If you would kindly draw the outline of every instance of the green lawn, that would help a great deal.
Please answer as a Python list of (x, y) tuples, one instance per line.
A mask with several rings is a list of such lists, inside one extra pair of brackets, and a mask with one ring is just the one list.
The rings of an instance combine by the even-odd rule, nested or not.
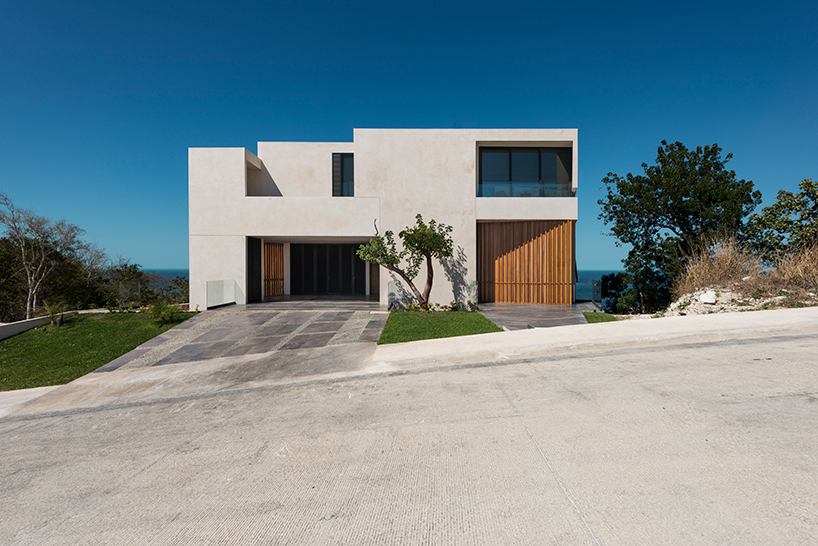
[(601, 312), (589, 312), (585, 311), (583, 314), (588, 323), (610, 322), (619, 320), (615, 316), (607, 313)]
[(478, 312), (454, 311), (439, 311), (435, 312), (413, 311), (392, 311), (379, 338), (378, 344), (383, 344), (468, 335), (503, 331), (497, 326)]
[[(133, 349), (142, 343), (169, 329), (171, 325), (159, 325), (141, 314), (133, 313), (115, 313), (111, 314), (81, 314), (68, 318), (61, 327), (47, 326), (44, 332), (39, 328), (0, 341), (0, 391), (64, 384), (90, 372)], [(180, 313), (184, 321), (196, 313)]]

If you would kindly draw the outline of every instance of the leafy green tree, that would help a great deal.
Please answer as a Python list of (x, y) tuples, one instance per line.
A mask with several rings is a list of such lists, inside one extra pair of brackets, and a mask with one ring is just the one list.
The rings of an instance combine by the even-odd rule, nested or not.
[(159, 300), (157, 293), (151, 285), (151, 277), (142, 270), (140, 264), (132, 264), (128, 260), (120, 258), (117, 264), (110, 266), (106, 273), (106, 289), (108, 296), (108, 306), (124, 310), (149, 304)]
[(629, 311), (622, 311), (618, 306), (619, 301), (625, 306), (625, 296), (627, 295), (631, 281), (631, 276), (624, 272), (605, 274), (601, 278), (601, 294), (603, 311), (610, 313), (624, 313)]
[(617, 302), (618, 313), (652, 313), (664, 308), (672, 301), (671, 292), (672, 281), (681, 273), (681, 264), (677, 256), (674, 242), (666, 240), (653, 242), (643, 247), (636, 247), (629, 254), (623, 262), (628, 273), (629, 283), (624, 299)]
[(169, 301), (177, 303), (184, 303), (189, 302), (189, 280), (183, 276), (176, 276), (171, 279), (167, 289), (167, 294)]
[(149, 281), (148, 285), (154, 296), (157, 302), (180, 303), (189, 302), (189, 283), (188, 279), (182, 276), (171, 277), (153, 272), (144, 272)]
[(778, 191), (776, 203), (763, 208), (761, 214), (754, 214), (749, 217), (748, 224), (749, 239), (753, 247), (767, 259), (782, 258), (801, 248), (818, 242), (818, 183), (806, 178), (799, 184), (800, 192), (795, 194), (784, 190)]
[(49, 276), (44, 282), (41, 292), (41, 300), (53, 303), (64, 302), (71, 308), (83, 309), (103, 306), (105, 300), (105, 295), (102, 289), (103, 283), (103, 273), (101, 269), (88, 270), (87, 265), (81, 261), (78, 256), (69, 256), (55, 255), (53, 258), (55, 262), (54, 268)]
[(654, 165), (642, 164), (644, 174), (620, 176), (610, 172), (602, 181), (607, 192), (605, 198), (598, 201), (602, 208), (599, 218), (609, 225), (617, 245), (628, 244), (633, 246), (624, 262), (640, 312), (646, 313), (662, 308), (670, 302), (670, 285), (681, 272), (685, 260), (705, 244), (723, 234), (742, 234), (744, 227), (744, 219), (761, 201), (761, 194), (753, 189), (752, 181), (739, 180), (726, 166), (732, 155), (721, 156), (722, 149), (716, 144), (689, 150), (680, 141), (672, 144), (662, 141)]
[[(77, 257), (66, 257), (59, 253), (51, 254), (53, 269), (43, 281), (38, 293), (38, 302), (64, 302), (71, 307), (82, 308), (97, 307), (104, 304), (105, 298), (101, 289), (102, 283), (101, 270), (97, 269), (89, 271), (87, 263), (79, 261)], [(12, 322), (24, 319), (26, 315), (27, 283), (21, 255), (18, 246), (9, 238), (1, 238), (0, 243), (0, 322)]]
[[(438, 223), (431, 219), (427, 225), (420, 214), (416, 214), (416, 225), (406, 228), (399, 233), (403, 248), (400, 252), (397, 249), (393, 231), (386, 231), (383, 237), (377, 233), (368, 243), (359, 247), (357, 254), (361, 259), (369, 263), (375, 263), (396, 274), (404, 280), (421, 305), (427, 305), (434, 278), (433, 259), (442, 260), (450, 258), (453, 254), (453, 243), (450, 235), (452, 226)], [(426, 266), (426, 283), (422, 294), (413, 282), (425, 260)], [(401, 265), (404, 261), (408, 262), (405, 266)]]
[(624, 261), (627, 272), (605, 275), (601, 278), (602, 286), (603, 309), (610, 313), (626, 314), (655, 312), (665, 307), (671, 300), (671, 276), (679, 262), (675, 258), (675, 250), (670, 244), (655, 244), (629, 255)]
[(0, 322), (13, 322), (23, 319), (25, 315), (26, 288), (24, 279), (22, 275), (23, 268), (21, 262), (20, 253), (13, 241), (7, 238), (0, 238)]

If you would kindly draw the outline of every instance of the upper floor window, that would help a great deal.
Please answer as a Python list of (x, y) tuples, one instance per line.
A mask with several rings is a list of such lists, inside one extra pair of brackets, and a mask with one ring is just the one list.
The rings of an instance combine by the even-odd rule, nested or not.
[(479, 151), (479, 164), (478, 197), (573, 197), (571, 180), (572, 152), (571, 148), (519, 148), (481, 147)]
[(354, 196), (354, 162), (352, 153), (332, 153), (333, 165), (332, 196)]

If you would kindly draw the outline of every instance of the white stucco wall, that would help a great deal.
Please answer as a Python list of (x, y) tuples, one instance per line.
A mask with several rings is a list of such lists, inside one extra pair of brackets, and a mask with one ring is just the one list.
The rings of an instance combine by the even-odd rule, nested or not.
[[(356, 195), (380, 195), (381, 231), (391, 230), (397, 233), (405, 227), (415, 224), (415, 215), (421, 213), (426, 221), (433, 220), (451, 225), (455, 249), (461, 249), (466, 257), (462, 266), (466, 275), (460, 281), (458, 297), (468, 296), (468, 283), (475, 280), (476, 216), (475, 205), (476, 185), (475, 166), (476, 162), (475, 141), (467, 132), (444, 130), (393, 130), (359, 129), (354, 131), (355, 155)], [(435, 263), (435, 282), (429, 300), (448, 304), (455, 296), (452, 284), (447, 281), (443, 267)], [(380, 293), (384, 302), (392, 275), (382, 271), (380, 278)], [(423, 290), (426, 276), (424, 268), (414, 283)]]
[[(476, 198), (478, 149), (480, 145), (503, 146), (570, 146), (576, 143), (578, 132), (574, 129), (561, 130), (493, 129), (355, 129), (354, 134), (356, 196), (380, 196), (381, 229), (397, 232), (415, 222), (415, 215), (420, 212), (426, 221), (431, 219), (451, 225), (456, 255), (461, 251), (465, 258), (459, 270), (466, 273), (454, 287), (447, 279), (444, 267), (437, 263), (431, 301), (445, 303), (468, 296), (468, 285), (476, 280), (476, 224), (477, 220), (577, 219), (577, 198)], [(389, 281), (394, 279), (394, 275), (382, 274), (380, 292), (383, 303)], [(426, 277), (424, 268), (414, 283), (423, 290)], [(574, 152), (573, 185), (577, 183), (577, 164)]]
[(266, 167), (276, 185), (285, 197), (313, 197), (332, 198), (332, 153), (353, 153), (353, 143), (299, 142), (258, 142), (258, 156)]
[(244, 235), (191, 235), (189, 248), (190, 256), (190, 308), (203, 310), (207, 309), (207, 281), (235, 280), (242, 296), (246, 296), (247, 292), (246, 281), (246, 239)]
[(576, 197), (542, 198), (515, 198), (511, 197), (491, 198), (481, 198), (476, 198), (476, 216), (478, 221), (511, 221), (523, 219), (576, 220), (578, 216), (578, 202)]
[[(575, 191), (578, 185), (577, 129), (354, 129), (354, 143), (260, 142), (257, 156), (243, 148), (191, 148), (189, 154), (190, 255), (191, 305), (206, 306), (206, 281), (234, 279), (241, 292), (246, 295), (246, 236), (281, 242), (365, 242), (373, 233), (373, 220), (377, 220), (381, 233), (390, 229), (396, 233), (415, 222), (415, 214), (454, 226), (452, 236), (459, 255), (464, 257), (459, 270), (463, 275), (455, 288), (447, 281), (445, 269), (436, 263), (432, 301), (445, 303), (468, 295), (468, 284), (476, 279), (476, 222), (483, 220), (577, 219), (577, 198), (476, 198), (478, 147), (482, 145), (499, 146), (554, 146), (573, 147), (572, 181)], [(332, 153), (355, 153), (355, 197), (332, 197)], [(380, 301), (385, 305), (390, 275), (381, 271)], [(422, 290), (426, 275), (423, 271), (415, 283)]]
[[(243, 148), (193, 148), (189, 150), (189, 234), (191, 307), (207, 308), (206, 281), (235, 279), (242, 294), (247, 295), (246, 237), (257, 237), (272, 241), (296, 240), (300, 242), (324, 241), (342, 235), (346, 242), (365, 242), (373, 233), (373, 222), (379, 216), (379, 200), (375, 198), (346, 197), (331, 198), (331, 152), (324, 159), (325, 169), (312, 166), (316, 161), (314, 147), (307, 146), (309, 154), (289, 157), (289, 168), (276, 171), (276, 181), (286, 193), (286, 197), (246, 196), (246, 173), (249, 161), (254, 169), (260, 158)], [(328, 189), (323, 194), (312, 197), (299, 195), (291, 196), (289, 192), (302, 193), (305, 186), (318, 195), (319, 185), (315, 182), (317, 176), (325, 176), (324, 184)], [(268, 159), (262, 167), (270, 168)], [(339, 147), (327, 146), (328, 151)], [(306, 167), (299, 171), (298, 164)]]

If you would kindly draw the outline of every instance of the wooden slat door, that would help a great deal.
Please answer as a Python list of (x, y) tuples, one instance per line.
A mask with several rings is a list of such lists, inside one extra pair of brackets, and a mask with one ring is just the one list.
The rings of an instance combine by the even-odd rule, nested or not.
[(274, 296), (279, 296), (284, 294), (284, 245), (280, 243), (270, 243), (264, 242), (264, 279), (263, 283), (265, 300)]
[(574, 220), (554, 221), (486, 222), (477, 224), (478, 262), (478, 297), (481, 302), (571, 304), (574, 300)]

